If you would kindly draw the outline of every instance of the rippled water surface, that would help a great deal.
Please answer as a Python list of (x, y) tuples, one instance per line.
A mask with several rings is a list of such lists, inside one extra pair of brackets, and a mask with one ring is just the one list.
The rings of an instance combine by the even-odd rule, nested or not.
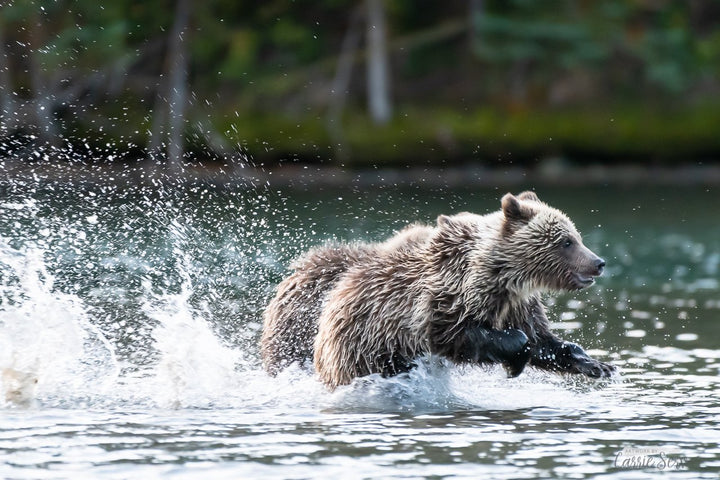
[(539, 478), (643, 478), (662, 470), (667, 478), (717, 478), (720, 467), (720, 224), (717, 220), (718, 191), (714, 188), (538, 188), (539, 197), (570, 214), (590, 247), (608, 261), (607, 272), (591, 290), (547, 299), (556, 331), (622, 368), (615, 381), (597, 382), (530, 371), (515, 379), (505, 379), (500, 369), (458, 368), (430, 358), (409, 375), (388, 379), (369, 377), (330, 393), (301, 369), (291, 369), (273, 379), (261, 371), (257, 346), (262, 311), (291, 259), (309, 247), (329, 239), (378, 241), (410, 221), (433, 221), (438, 214), (469, 210), (480, 213), (497, 209), (504, 190), (460, 190), (411, 188), (280, 190), (261, 188), (70, 186), (31, 181), (0, 183), (0, 478)]

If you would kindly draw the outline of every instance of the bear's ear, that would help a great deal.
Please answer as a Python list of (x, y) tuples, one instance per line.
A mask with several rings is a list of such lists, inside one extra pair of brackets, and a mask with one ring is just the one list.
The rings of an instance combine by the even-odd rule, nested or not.
[(439, 215), (437, 219), (437, 226), (440, 227), (448, 226), (452, 224), (455, 224), (472, 222), (477, 215), (467, 211), (463, 211), (455, 214), (451, 216), (443, 215)]
[(439, 230), (449, 232), (458, 232), (473, 231), (475, 228), (477, 223), (473, 214), (467, 212), (463, 212), (452, 216), (442, 215), (437, 216), (437, 225)]
[(535, 214), (534, 210), (525, 205), (516, 197), (509, 193), (503, 196), (501, 202), (502, 210), (507, 221), (519, 221), (528, 222)]
[(451, 222), (451, 218), (449, 216), (440, 214), (437, 218), (437, 226), (440, 227), (448, 226)]
[(540, 200), (536, 193), (532, 191), (525, 191), (521, 193), (516, 197), (520, 200), (533, 201), (539, 202)]

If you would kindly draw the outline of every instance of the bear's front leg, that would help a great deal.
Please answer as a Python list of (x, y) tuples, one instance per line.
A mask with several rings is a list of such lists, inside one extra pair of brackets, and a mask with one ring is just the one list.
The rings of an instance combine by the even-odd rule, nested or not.
[(530, 359), (531, 351), (526, 334), (520, 330), (514, 329), (497, 330), (479, 326), (475, 326), (466, 329), (456, 341), (454, 350), (451, 359), (457, 362), (466, 363), (501, 363), (505, 369), (509, 377), (516, 377), (521, 373)]
[(605, 363), (592, 358), (579, 346), (570, 342), (563, 341), (555, 336), (541, 339), (531, 347), (530, 362), (534, 367), (552, 371), (576, 374), (582, 374), (594, 378), (610, 377), (616, 371), (616, 367), (611, 364)]

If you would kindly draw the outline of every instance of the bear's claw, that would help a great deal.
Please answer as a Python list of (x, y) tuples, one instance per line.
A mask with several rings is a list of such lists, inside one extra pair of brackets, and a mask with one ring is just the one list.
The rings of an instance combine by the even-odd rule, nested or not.
[(608, 363), (601, 362), (591, 357), (578, 345), (570, 342), (562, 341), (558, 339), (552, 339), (549, 341), (534, 345), (532, 349), (531, 364), (539, 368), (547, 370), (565, 373), (586, 375), (591, 378), (607, 378), (612, 376), (616, 372), (616, 367)]
[(581, 347), (572, 343), (566, 342), (563, 346), (566, 354), (570, 373), (576, 373), (585, 375), (592, 378), (606, 378), (612, 376), (616, 369), (614, 365), (599, 361), (589, 356)]
[(616, 369), (614, 365), (601, 362), (588, 357), (587, 360), (579, 362), (575, 365), (576, 369), (576, 373), (583, 374), (592, 378), (606, 378), (610, 377), (615, 373)]

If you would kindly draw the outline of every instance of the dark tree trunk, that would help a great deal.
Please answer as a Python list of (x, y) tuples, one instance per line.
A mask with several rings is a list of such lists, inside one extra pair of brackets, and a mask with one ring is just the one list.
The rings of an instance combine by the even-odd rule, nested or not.
[(44, 21), (40, 14), (36, 13), (30, 25), (29, 48), (28, 48), (30, 83), (32, 92), (35, 123), (38, 129), (38, 140), (43, 144), (54, 146), (59, 145), (60, 141), (53, 117), (53, 104), (50, 97), (46, 80), (46, 76), (39, 58), (40, 52), (43, 46), (45, 34)]
[(342, 127), (342, 113), (344, 109), (349, 91), (355, 54), (361, 38), (362, 9), (356, 8), (351, 15), (348, 28), (343, 40), (335, 74), (331, 88), (330, 101), (327, 114), (327, 128), (335, 153), (336, 160), (343, 162), (348, 158), (348, 152), (344, 148), (344, 137)]
[(188, 102), (188, 58), (187, 43), (188, 27), (192, 0), (178, 0), (176, 4), (174, 22), (170, 37), (169, 49), (168, 96), (168, 160), (170, 171), (177, 173), (182, 170), (184, 150), (185, 113)]
[(183, 167), (184, 145), (185, 115), (188, 99), (188, 61), (187, 39), (192, 0), (176, 0), (173, 23), (169, 36), (164, 69), (157, 88), (157, 94), (153, 110), (151, 130), (148, 145), (148, 153), (152, 156), (162, 156), (163, 152), (167, 153), (167, 168), (172, 173), (179, 173)]
[(477, 47), (480, 41), (480, 24), (484, 16), (484, 0), (469, 0), (469, 18), (470, 22), (469, 29), (469, 39), (471, 50)]
[(15, 127), (15, 106), (12, 95), (13, 89), (12, 80), (5, 42), (4, 23), (0, 19), (0, 134), (10, 133)]
[(368, 50), (367, 63), (367, 78), (368, 106), (372, 120), (377, 124), (385, 124), (391, 119), (392, 113), (390, 98), (390, 85), (389, 62), (387, 50), (387, 31), (385, 17), (384, 0), (366, 0), (367, 12), (367, 46)]
[(158, 156), (162, 156), (163, 147), (167, 144), (166, 128), (168, 113), (168, 103), (164, 95), (167, 90), (165, 76), (161, 77), (157, 87), (157, 92), (152, 112), (152, 119), (150, 135), (148, 142), (148, 152), (151, 157)]

